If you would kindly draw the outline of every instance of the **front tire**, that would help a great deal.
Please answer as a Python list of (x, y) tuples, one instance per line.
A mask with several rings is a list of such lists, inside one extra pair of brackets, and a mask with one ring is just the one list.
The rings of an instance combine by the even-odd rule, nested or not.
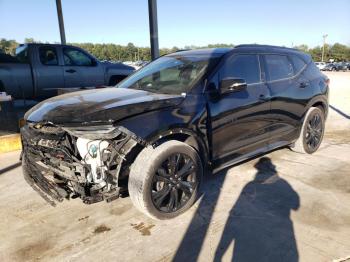
[(324, 133), (325, 127), (325, 116), (323, 111), (319, 108), (315, 107), (311, 107), (306, 114), (298, 140), (295, 143), (294, 147), (291, 149), (296, 152), (303, 153), (311, 154), (317, 151), (322, 141)]
[(142, 150), (131, 167), (128, 185), (130, 197), (135, 207), (145, 214), (154, 219), (168, 219), (173, 218), (181, 214), (190, 208), (197, 198), (199, 188), (203, 174), (203, 169), (201, 160), (195, 149), (188, 145), (179, 141), (172, 140), (162, 144), (156, 148), (148, 147)]

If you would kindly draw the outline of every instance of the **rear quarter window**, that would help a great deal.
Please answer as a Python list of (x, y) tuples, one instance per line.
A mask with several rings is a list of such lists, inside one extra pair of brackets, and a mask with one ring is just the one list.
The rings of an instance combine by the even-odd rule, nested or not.
[(303, 60), (295, 55), (291, 55), (290, 58), (292, 60), (294, 67), (295, 73), (297, 74), (301, 72), (305, 66), (306, 64)]
[(316, 66), (314, 62), (312, 62), (308, 64), (304, 74), (305, 78), (306, 77), (310, 80), (316, 79), (317, 78), (321, 76), (322, 76), (322, 74), (318, 67)]
[(265, 55), (265, 60), (270, 81), (285, 79), (293, 76), (294, 72), (292, 63), (288, 57), (289, 56), (283, 55), (278, 55), (273, 54), (271, 55)]

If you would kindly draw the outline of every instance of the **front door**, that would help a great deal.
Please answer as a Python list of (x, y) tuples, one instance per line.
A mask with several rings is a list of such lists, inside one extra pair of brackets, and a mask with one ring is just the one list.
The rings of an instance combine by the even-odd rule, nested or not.
[(76, 48), (70, 47), (63, 47), (64, 67), (65, 87), (69, 88), (82, 87), (95, 87), (104, 85), (104, 70), (101, 64), (97, 63), (94, 59), (82, 51)]
[(216, 76), (218, 84), (223, 79), (230, 77), (244, 79), (248, 85), (245, 89), (222, 95), (218, 100), (208, 102), (211, 116), (212, 126), (212, 155), (215, 162), (226, 162), (234, 158), (238, 158), (263, 148), (268, 145), (269, 135), (268, 129), (271, 124), (269, 117), (270, 111), (269, 90), (265, 83), (263, 74), (260, 67), (259, 56), (255, 54), (237, 54), (228, 58), (223, 65)]

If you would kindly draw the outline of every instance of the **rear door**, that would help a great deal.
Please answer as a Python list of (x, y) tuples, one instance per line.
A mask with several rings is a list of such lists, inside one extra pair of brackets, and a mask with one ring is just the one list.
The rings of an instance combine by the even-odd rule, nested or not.
[(219, 165), (232, 159), (241, 157), (248, 153), (252, 153), (267, 146), (269, 137), (268, 128), (270, 125), (269, 114), (270, 110), (269, 95), (269, 91), (266, 85), (260, 66), (259, 56), (255, 54), (236, 54), (227, 59), (217, 74), (217, 86), (221, 80), (229, 77), (245, 79), (248, 88), (242, 90), (222, 95), (218, 101), (209, 101), (209, 107), (211, 116), (212, 132), (212, 141), (213, 157)]
[(99, 63), (92, 57), (87, 54), (81, 50), (77, 48), (71, 47), (63, 47), (64, 68), (65, 86), (66, 88), (75, 87), (93, 87), (100, 86), (104, 84), (104, 70), (103, 66)]
[(35, 61), (33, 69), (35, 86), (36, 86), (35, 92), (35, 96), (40, 97), (49, 97), (57, 95), (57, 89), (64, 88), (63, 69), (59, 63), (57, 46), (45, 45), (34, 46), (37, 50), (36, 54), (38, 54)]
[(271, 94), (271, 116), (273, 122), (271, 128), (271, 139), (270, 144), (272, 147), (287, 143), (298, 137), (298, 131), (305, 106), (305, 99), (308, 95), (309, 89), (309, 83), (303, 76), (302, 71), (306, 65), (303, 60), (293, 55), (283, 54), (264, 54), (264, 64), (266, 71), (267, 81)]

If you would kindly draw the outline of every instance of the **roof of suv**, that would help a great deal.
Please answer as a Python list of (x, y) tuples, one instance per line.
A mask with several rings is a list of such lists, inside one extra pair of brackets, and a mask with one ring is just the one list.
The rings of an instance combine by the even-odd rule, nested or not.
[(310, 61), (312, 59), (309, 55), (302, 52), (296, 49), (284, 47), (268, 45), (248, 44), (244, 44), (242, 45), (238, 45), (233, 48), (212, 48), (200, 49), (182, 50), (178, 51), (169, 55), (174, 55), (178, 54), (183, 55), (199, 55), (220, 56), (230, 52), (239, 51), (258, 52), (262, 52), (266, 53), (271, 52), (282, 53), (286, 54), (287, 53), (292, 53), (302, 57), (306, 62)]

